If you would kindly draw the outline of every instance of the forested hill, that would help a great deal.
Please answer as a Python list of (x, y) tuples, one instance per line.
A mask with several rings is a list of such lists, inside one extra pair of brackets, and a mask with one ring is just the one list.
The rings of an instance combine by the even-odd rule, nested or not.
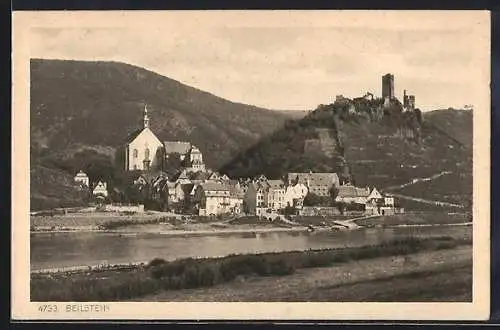
[(473, 144), (473, 110), (460, 110), (449, 108), (450, 109), (437, 110), (424, 113), (424, 117), (426, 121), (433, 124), (437, 128), (441, 130), (461, 143), (468, 148), (472, 150)]
[(125, 143), (128, 135), (142, 125), (142, 110), (147, 103), (151, 119), (151, 127), (161, 140), (189, 140), (198, 146), (205, 155), (210, 166), (218, 166), (231, 158), (235, 152), (254, 143), (263, 135), (270, 133), (283, 124), (287, 116), (280, 112), (232, 102), (188, 86), (174, 80), (135, 66), (113, 62), (93, 62), (33, 59), (31, 65), (31, 139), (35, 146), (46, 147), (53, 151), (69, 152), (86, 146), (109, 147), (115, 148)]

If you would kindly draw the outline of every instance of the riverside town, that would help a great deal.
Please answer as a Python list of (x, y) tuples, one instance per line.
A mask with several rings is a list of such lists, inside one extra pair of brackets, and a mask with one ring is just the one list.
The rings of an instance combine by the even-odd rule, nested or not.
[[(72, 303), (116, 301), (283, 301), (399, 302), (404, 301), (472, 301), (472, 106), (424, 111), (418, 108), (420, 97), (395, 88), (395, 74), (388, 73), (375, 78), (381, 93), (361, 92), (357, 98), (333, 93), (330, 100), (311, 111), (270, 110), (228, 101), (153, 72), (124, 63), (32, 59), (31, 64), (30, 301), (67, 301), (66, 312), (109, 311), (109, 305)], [(400, 86), (414, 91), (412, 84)]]

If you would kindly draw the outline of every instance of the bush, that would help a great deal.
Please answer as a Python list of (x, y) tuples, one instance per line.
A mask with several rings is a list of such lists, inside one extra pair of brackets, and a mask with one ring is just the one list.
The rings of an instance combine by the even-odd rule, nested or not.
[(154, 267), (165, 264), (167, 262), (164, 259), (160, 258), (156, 258), (152, 260), (151, 260), (148, 265), (148, 267)]
[(281, 276), (290, 275), (294, 273), (295, 272), (295, 268), (293, 264), (285, 259), (280, 259), (270, 263), (268, 269), (268, 275), (275, 276)]

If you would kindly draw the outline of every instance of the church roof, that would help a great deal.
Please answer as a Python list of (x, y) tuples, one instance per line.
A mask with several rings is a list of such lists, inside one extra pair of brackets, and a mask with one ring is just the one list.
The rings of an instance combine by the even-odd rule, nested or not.
[(194, 184), (190, 183), (186, 183), (188, 184), (181, 184), (181, 188), (184, 193), (186, 194), (190, 194), (194, 186)]
[(335, 184), (339, 182), (338, 174), (334, 173), (288, 173), (288, 180), (297, 180), (298, 183), (303, 183), (307, 185), (307, 181), (309, 180), (309, 186), (322, 186), (326, 185)]
[(167, 179), (168, 177), (167, 173), (160, 171), (154, 171), (152, 172), (145, 172), (140, 175), (140, 177), (143, 177), (146, 182), (150, 184), (154, 181), (160, 177)]
[(207, 180), (210, 178), (211, 174), (206, 172), (194, 172), (190, 174), (190, 179), (193, 180), (200, 180), (202, 181)]
[(230, 195), (234, 197), (242, 198), (244, 197), (244, 193), (242, 189), (238, 187), (233, 185), (229, 185), (229, 187)]
[(135, 130), (128, 135), (126, 140), (128, 144), (129, 143), (132, 142), (144, 129), (145, 128), (140, 128)]
[(338, 193), (337, 197), (343, 198), (348, 197), (367, 197), (371, 194), (370, 193), (369, 189), (355, 187), (355, 186), (348, 185), (338, 186)]
[(269, 185), (269, 188), (276, 189), (284, 189), (285, 187), (285, 185), (283, 181), (281, 180), (267, 180), (267, 184)]
[(230, 189), (228, 185), (212, 182), (206, 182), (201, 185), (204, 191), (229, 191)]
[(177, 153), (183, 155), (188, 153), (191, 148), (191, 144), (190, 142), (178, 141), (164, 141), (163, 143), (165, 148), (165, 152), (166, 154)]

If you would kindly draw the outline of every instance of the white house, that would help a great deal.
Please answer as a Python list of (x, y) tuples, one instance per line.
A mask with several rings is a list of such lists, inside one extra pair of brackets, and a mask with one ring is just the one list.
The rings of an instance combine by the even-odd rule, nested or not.
[(308, 193), (308, 189), (306, 185), (302, 183), (298, 183), (294, 185), (290, 185), (286, 188), (284, 196), (284, 207), (288, 206), (298, 208), (298, 209), (302, 208), (304, 198)]
[(218, 183), (210, 182), (205, 183), (201, 184), (197, 187), (194, 200), (198, 204), (199, 212), (199, 216), (207, 216), (223, 214), (231, 212), (230, 208), (231, 204), (230, 201), (231, 195), (229, 186)]
[(92, 192), (94, 196), (99, 196), (108, 197), (107, 184), (108, 183), (99, 181), (94, 187), (93, 191)]
[(336, 197), (336, 202), (350, 203), (361, 204), (366, 204), (366, 203), (371, 192), (369, 188), (359, 188), (349, 184), (347, 185), (342, 185), (338, 187), (338, 193)]
[(283, 180), (267, 180), (266, 195), (267, 207), (275, 211), (280, 210), (286, 206), (284, 195), (285, 196), (286, 189), (285, 184)]
[(300, 183), (306, 186), (309, 192), (319, 196), (330, 196), (332, 188), (340, 186), (338, 174), (334, 173), (316, 173), (310, 172), (308, 173), (289, 173), (287, 180), (289, 185), (294, 185)]
[(89, 178), (86, 173), (85, 173), (81, 170), (75, 175), (74, 180), (74, 181), (82, 186), (90, 187), (89, 186)]

